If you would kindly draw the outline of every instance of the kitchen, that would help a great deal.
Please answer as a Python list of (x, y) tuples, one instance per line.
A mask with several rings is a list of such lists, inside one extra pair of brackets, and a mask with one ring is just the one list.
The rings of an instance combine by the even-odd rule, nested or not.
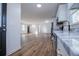
[[(55, 39), (55, 43), (57, 43), (57, 48), (56, 46), (57, 50), (57, 55), (60, 56), (79, 56), (79, 46), (78, 48), (79, 44), (79, 26), (78, 28), (79, 24), (79, 21), (78, 23), (79, 19), (79, 4), (77, 3), (78, 4), (74, 3), (69, 4), (71, 3), (60, 5), (59, 6), (57, 14), (57, 20), (55, 25), (57, 25), (57, 28), (55, 27), (57, 29), (53, 30), (53, 34)], [(59, 30), (60, 27), (61, 30)]]

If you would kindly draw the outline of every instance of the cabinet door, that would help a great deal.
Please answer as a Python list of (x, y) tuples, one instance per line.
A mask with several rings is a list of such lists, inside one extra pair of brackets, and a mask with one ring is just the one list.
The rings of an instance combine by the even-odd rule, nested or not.
[(60, 39), (57, 39), (57, 55), (60, 56), (68, 56), (68, 55), (64, 47), (62, 41), (61, 43)]
[(61, 44), (58, 38), (57, 41), (57, 56), (62, 56), (61, 48)]
[(59, 5), (57, 16), (58, 17), (58, 21), (62, 21), (67, 20), (67, 4), (63, 4), (65, 5)]
[(79, 9), (79, 3), (68, 3), (68, 9), (71, 10), (75, 9)]

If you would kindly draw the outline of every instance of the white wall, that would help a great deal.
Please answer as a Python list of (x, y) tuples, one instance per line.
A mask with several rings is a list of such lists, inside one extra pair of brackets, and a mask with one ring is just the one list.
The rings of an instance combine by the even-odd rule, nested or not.
[(7, 5), (7, 33), (6, 46), (7, 55), (9, 55), (21, 48), (21, 37), (20, 39), (21, 35), (20, 37), (21, 27), (21, 22), (20, 24), (21, 18), (21, 8), (20, 4), (16, 3), (11, 4), (13, 3), (10, 4), (9, 2)]
[[(54, 25), (54, 29), (56, 29), (56, 18), (52, 18), (52, 19), (50, 19), (50, 20), (48, 19), (49, 22), (48, 23), (45, 23), (45, 21), (42, 21), (41, 23), (39, 23), (38, 24), (36, 23), (35, 24), (33, 23), (33, 24), (28, 23), (30, 24), (30, 31), (32, 33), (38, 32), (38, 33), (51, 33), (51, 22), (54, 22), (55, 23)], [(27, 21), (21, 20), (21, 22), (28, 25)], [(35, 25), (35, 27), (33, 27), (31, 25)], [(55, 21), (55, 22), (54, 21)]]
[[(51, 33), (51, 23), (45, 23), (41, 24), (32, 24), (30, 27), (30, 32), (34, 34), (35, 32), (35, 34), (40, 33)], [(33, 26), (32, 27), (32, 25), (33, 25)]]
[(43, 23), (45, 24), (40, 24), (39, 27), (39, 32), (42, 33), (51, 33), (51, 23)]

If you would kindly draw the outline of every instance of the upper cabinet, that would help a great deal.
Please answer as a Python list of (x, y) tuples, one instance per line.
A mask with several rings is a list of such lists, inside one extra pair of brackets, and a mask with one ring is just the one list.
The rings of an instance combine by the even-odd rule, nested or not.
[(79, 13), (79, 3), (69, 3), (67, 4), (61, 4), (59, 5), (56, 17), (57, 17), (59, 23), (60, 22), (67, 21), (71, 24), (78, 22), (79, 22), (78, 18), (79, 19), (78, 17)]
[(67, 4), (61, 4), (63, 5), (59, 5), (57, 13), (58, 22), (65, 21), (67, 20), (68, 16), (67, 14), (68, 12)]
[(66, 4), (68, 5), (69, 17), (70, 23), (71, 25), (79, 23), (79, 19), (78, 21), (79, 17), (79, 3), (70, 3)]
[(68, 9), (72, 10), (73, 9), (79, 9), (79, 3), (68, 3)]

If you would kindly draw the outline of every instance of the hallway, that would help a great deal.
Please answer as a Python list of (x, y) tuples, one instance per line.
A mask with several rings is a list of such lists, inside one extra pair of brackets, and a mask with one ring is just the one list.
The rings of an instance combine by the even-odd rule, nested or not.
[(53, 43), (51, 39), (50, 38), (50, 34), (36, 34), (38, 35), (34, 34), (24, 34), (23, 32), (22, 37), (22, 49), (21, 49), (10, 56), (51, 56), (55, 55), (54, 52)]

